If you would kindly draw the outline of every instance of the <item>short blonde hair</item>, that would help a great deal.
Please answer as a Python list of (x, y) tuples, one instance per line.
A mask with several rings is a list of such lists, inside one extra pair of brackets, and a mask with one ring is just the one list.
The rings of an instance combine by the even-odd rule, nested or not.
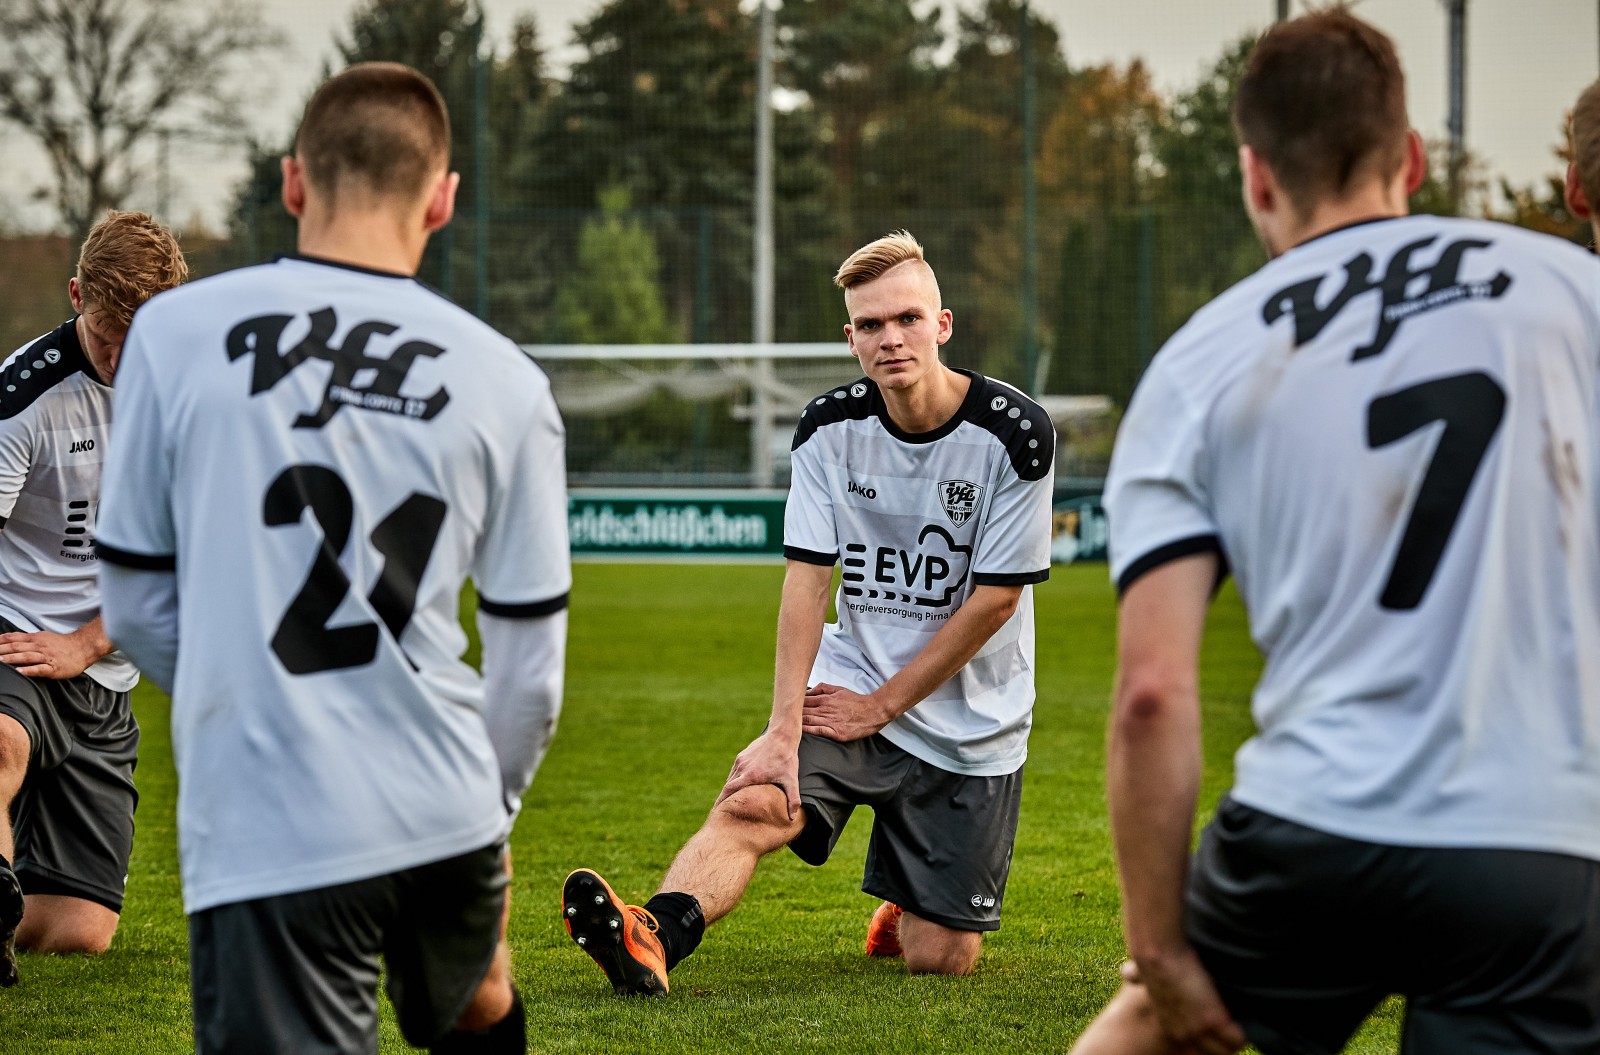
[(187, 265), (173, 232), (146, 213), (111, 210), (89, 232), (82, 245), (77, 263), (78, 290), (82, 301), (104, 316), (108, 328), (125, 332), (137, 308), (153, 295), (181, 284), (188, 276)]
[(880, 238), (858, 249), (843, 262), (833, 279), (835, 285), (847, 290), (879, 278), (892, 268), (910, 261), (926, 262), (922, 245), (907, 231), (901, 230)]
[(1596, 81), (1581, 94), (1568, 119), (1568, 127), (1573, 160), (1577, 169), (1579, 184), (1592, 208), (1600, 208), (1600, 81)]

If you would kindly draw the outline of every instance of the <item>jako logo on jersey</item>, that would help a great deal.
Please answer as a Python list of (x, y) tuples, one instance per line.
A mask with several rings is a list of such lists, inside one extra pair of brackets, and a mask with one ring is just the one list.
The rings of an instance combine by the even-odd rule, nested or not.
[[(1430, 236), (1402, 246), (1389, 261), (1380, 277), (1373, 269), (1374, 259), (1364, 251), (1344, 264), (1345, 285), (1324, 308), (1317, 307), (1317, 292), (1327, 275), (1311, 278), (1284, 288), (1268, 299), (1261, 312), (1269, 325), (1287, 313), (1294, 313), (1296, 349), (1317, 336), (1356, 296), (1379, 289), (1382, 297), (1377, 330), (1369, 344), (1354, 349), (1351, 359), (1356, 361), (1382, 353), (1402, 323), (1418, 314), (1470, 300), (1500, 298), (1510, 286), (1513, 279), (1503, 270), (1486, 280), (1463, 282), (1458, 278), (1464, 256), (1469, 250), (1490, 248), (1490, 240), (1462, 239), (1447, 244), (1430, 266), (1412, 266), (1411, 257), (1434, 243), (1438, 236)], [(1427, 285), (1415, 297), (1407, 294), (1414, 281), (1426, 277)]]
[(859, 494), (869, 500), (875, 500), (877, 496), (876, 491), (874, 488), (860, 486), (853, 481), (847, 481), (847, 494)]
[(976, 512), (984, 490), (981, 486), (969, 481), (961, 480), (947, 480), (938, 482), (937, 487), (942, 506), (949, 519), (957, 526), (963, 526)]
[(434, 418), (450, 399), (442, 385), (426, 398), (404, 397), (398, 393), (413, 363), (420, 357), (432, 358), (444, 354), (444, 348), (420, 340), (404, 341), (386, 357), (367, 356), (366, 346), (373, 337), (394, 334), (400, 327), (381, 321), (360, 322), (351, 328), (338, 348), (328, 345), (339, 323), (331, 306), (310, 314), (310, 333), (286, 351), (280, 347), (283, 334), (295, 316), (267, 315), (243, 321), (230, 330), (226, 343), (230, 361), (254, 354), (251, 396), (268, 391), (308, 358), (329, 362), (334, 366), (318, 410), (312, 414), (302, 414), (292, 423), (295, 428), (321, 428), (344, 406), (408, 417), (424, 421)]
[(44, 352), (44, 359), (49, 363), (54, 364), (60, 361), (61, 355), (60, 351), (56, 349), (49, 349)]
[(844, 545), (842, 588), (846, 596), (899, 601), (931, 608), (948, 607), (954, 594), (966, 582), (971, 553), (971, 547), (957, 545), (953, 536), (939, 525), (926, 525), (917, 536), (917, 551), (911, 552), (894, 547), (878, 546), (870, 551), (866, 544), (852, 543)]
[(993, 908), (996, 902), (995, 898), (991, 896), (987, 897), (980, 894), (973, 894), (970, 899), (971, 905), (975, 907)]
[(92, 438), (87, 440), (77, 440), (71, 442), (68, 453), (80, 453), (94, 450), (95, 446), (95, 442)]

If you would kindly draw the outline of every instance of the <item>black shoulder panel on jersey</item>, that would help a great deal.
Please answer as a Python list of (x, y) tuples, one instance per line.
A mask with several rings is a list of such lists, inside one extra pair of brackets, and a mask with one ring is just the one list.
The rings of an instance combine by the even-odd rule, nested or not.
[(80, 371), (86, 371), (89, 365), (78, 339), (75, 318), (16, 352), (0, 366), (0, 419), (8, 419), (23, 411), (56, 385)]
[(863, 420), (876, 415), (881, 399), (875, 384), (864, 377), (847, 384), (820, 394), (809, 401), (798, 424), (791, 447), (791, 452), (802, 446), (821, 427), (847, 420)]
[(982, 399), (974, 403), (968, 420), (994, 435), (1005, 447), (1014, 470), (1021, 479), (1031, 481), (1042, 479), (1050, 470), (1053, 461), (1055, 436), (1051, 421), (1042, 407), (1018, 390), (978, 374), (973, 383), (983, 386)]

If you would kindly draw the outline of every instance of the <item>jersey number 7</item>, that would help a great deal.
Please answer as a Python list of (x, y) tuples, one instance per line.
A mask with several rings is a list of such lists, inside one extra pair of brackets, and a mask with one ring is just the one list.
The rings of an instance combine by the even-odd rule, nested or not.
[[(314, 514), (324, 536), (305, 581), (281, 619), (270, 646), (289, 673), (300, 675), (365, 665), (376, 658), (380, 632), (377, 623), (365, 622), (333, 628), (326, 625), (348, 593), (352, 584), (338, 562), (348, 544), (353, 522), (353, 501), (348, 486), (335, 470), (324, 466), (301, 464), (284, 469), (266, 491), (263, 513), (267, 526), (296, 525), (307, 508)], [(448, 508), (442, 499), (414, 492), (374, 527), (369, 540), (385, 560), (367, 602), (397, 642), (413, 615), (419, 583), (430, 558)]]
[(1367, 409), (1367, 446), (1376, 449), (1394, 443), (1434, 421), (1445, 423), (1423, 479), (1379, 601), (1381, 608), (1406, 611), (1418, 607), (1436, 572), (1477, 471), (1503, 419), (1506, 396), (1500, 385), (1484, 372), (1469, 372), (1428, 381), (1376, 398)]

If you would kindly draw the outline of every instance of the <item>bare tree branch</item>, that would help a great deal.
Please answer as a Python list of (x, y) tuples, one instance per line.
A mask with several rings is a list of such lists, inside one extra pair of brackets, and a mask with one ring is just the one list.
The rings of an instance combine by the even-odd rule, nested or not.
[(119, 206), (140, 182), (139, 151), (159, 132), (215, 136), (244, 133), (243, 106), (232, 86), (249, 80), (232, 76), (236, 63), (282, 43), (280, 35), (267, 28), (253, 8), (233, 0), (199, 8), (182, 0), (0, 0), (0, 119), (17, 126), (43, 149), (54, 180), (48, 191), (69, 231), (80, 237), (105, 209)]

